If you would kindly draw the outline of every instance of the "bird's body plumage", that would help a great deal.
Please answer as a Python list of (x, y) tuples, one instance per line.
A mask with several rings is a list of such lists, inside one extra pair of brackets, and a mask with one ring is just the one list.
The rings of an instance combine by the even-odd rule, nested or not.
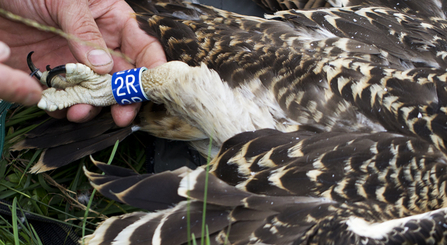
[[(207, 202), (206, 217), (212, 244), (400, 244), (409, 243), (446, 244), (447, 228), (446, 164), (447, 142), (447, 36), (444, 3), (437, 0), (422, 2), (404, 1), (330, 1), (336, 8), (280, 11), (262, 18), (244, 16), (204, 6), (187, 3), (173, 4), (136, 1), (127, 1), (134, 7), (141, 28), (159, 39), (170, 62), (145, 75), (150, 83), (145, 91), (153, 103), (142, 113), (139, 127), (157, 136), (190, 141), (205, 153), (207, 140), (212, 137), (214, 148), (209, 182), (205, 182), (205, 171), (184, 169), (152, 175), (136, 175), (97, 163), (107, 175), (86, 172), (96, 189), (108, 197), (150, 211), (130, 214), (106, 220), (88, 240), (89, 244), (183, 244), (188, 242), (186, 217), (190, 214), (190, 232), (199, 235), (203, 203)], [(258, 1), (273, 9), (293, 3), (300, 8), (307, 5), (300, 1)], [(307, 1), (320, 7), (326, 4), (320, 1)], [(206, 184), (209, 188), (207, 200), (203, 193)], [(162, 110), (153, 104), (163, 104)]]
[[(104, 234), (100, 229), (91, 238), (91, 244), (101, 241), (136, 241), (144, 238), (147, 244), (179, 244), (186, 243), (188, 225), (185, 217), (190, 213), (191, 232), (200, 237), (200, 227), (205, 185), (208, 189), (206, 221), (213, 243), (246, 244), (384, 244), (424, 243), (444, 244), (447, 230), (443, 225), (447, 217), (445, 194), (445, 159), (441, 153), (425, 142), (416, 138), (389, 133), (363, 134), (319, 133), (310, 128), (296, 132), (284, 133), (275, 130), (267, 129), (239, 134), (224, 143), (218, 157), (211, 162), (209, 181), (205, 182), (205, 171), (201, 168), (194, 170), (184, 169), (153, 175), (124, 175), (119, 171), (120, 177), (106, 165), (97, 163), (107, 176), (86, 172), (95, 188), (108, 197), (149, 211), (162, 210), (157, 212), (139, 213), (112, 218), (102, 225), (106, 229), (122, 222), (115, 221), (132, 217), (140, 221), (120, 232)], [(143, 227), (161, 231), (153, 234)]]
[[(149, 18), (143, 15), (139, 17), (143, 29), (160, 38), (169, 60), (182, 60), (191, 66), (197, 66), (203, 63), (217, 72), (222, 80), (232, 91), (249, 90), (254, 98), (262, 98), (259, 108), (267, 107), (278, 125), (273, 127), (282, 131), (293, 130), (282, 126), (310, 124), (319, 127), (325, 131), (388, 131), (411, 135), (417, 135), (436, 144), (442, 149), (444, 136), (422, 129), (442, 127), (446, 122), (443, 111), (446, 96), (444, 70), (446, 66), (443, 53), (445, 49), (445, 32), (440, 19), (436, 25), (428, 19), (404, 14), (396, 10), (380, 7), (352, 7), (303, 11), (292, 10), (269, 16), (270, 20), (241, 16), (223, 11), (192, 5), (176, 9), (176, 15), (169, 18), (163, 17), (164, 8), (169, 9), (169, 5), (158, 5), (160, 14)], [(273, 98), (273, 106), (266, 106), (266, 98)], [(198, 93), (197, 97), (208, 96)]]

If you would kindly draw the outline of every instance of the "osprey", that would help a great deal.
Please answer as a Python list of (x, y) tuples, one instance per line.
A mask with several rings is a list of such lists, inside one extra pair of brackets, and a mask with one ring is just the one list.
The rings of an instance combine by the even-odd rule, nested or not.
[[(205, 6), (188, 3), (175, 4), (129, 1), (136, 11), (140, 27), (150, 35), (158, 37), (170, 62), (150, 70), (139, 70), (140, 90), (152, 103), (140, 113), (141, 119), (135, 126), (156, 136), (188, 141), (205, 154), (210, 137), (213, 148), (209, 174), (202, 167), (195, 170), (186, 168), (150, 175), (136, 175), (123, 169), (96, 163), (107, 175), (86, 172), (94, 187), (107, 197), (150, 211), (133, 213), (107, 219), (92, 235), (86, 238), (87, 244), (184, 244), (200, 236), (203, 203), (206, 203), (206, 223), (212, 244), (404, 244), (446, 244), (447, 198), (446, 194), (447, 166), (447, 103), (446, 78), (447, 37), (444, 5), (439, 1), (413, 2), (383, 1), (332, 1), (333, 8), (280, 11), (262, 18), (244, 16)], [(110, 75), (98, 75), (82, 64), (68, 64), (37, 75), (42, 82), (53, 87), (44, 91), (38, 106), (47, 110), (63, 109), (77, 103), (107, 106), (117, 103), (116, 93), (136, 88)], [(56, 75), (64, 72), (65, 78)]]

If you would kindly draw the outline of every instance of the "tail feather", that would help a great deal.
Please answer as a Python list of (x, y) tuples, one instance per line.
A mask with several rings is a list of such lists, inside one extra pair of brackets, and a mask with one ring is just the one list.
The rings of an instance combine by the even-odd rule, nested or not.
[(61, 167), (81, 158), (99, 151), (113, 145), (117, 140), (122, 141), (134, 131), (131, 126), (85, 140), (66, 144), (54, 147), (47, 149), (42, 153), (40, 158), (38, 162), (29, 170), (33, 173), (38, 173), (47, 171)]
[[(186, 199), (177, 194), (177, 189), (182, 178), (182, 175), (190, 171), (188, 168), (184, 167), (174, 171), (168, 171), (157, 174), (142, 174), (144, 175), (130, 174), (124, 177), (124, 174), (114, 175), (102, 175), (85, 170), (86, 175), (90, 180), (92, 185), (102, 194), (110, 199), (128, 204), (135, 207), (151, 211), (166, 209)], [(110, 166), (103, 163), (95, 162), (96, 165), (107, 172), (116, 172), (115, 170), (122, 168)], [(125, 172), (124, 168), (123, 173)]]
[(180, 183), (178, 190), (179, 195), (186, 197), (190, 197), (197, 200), (204, 201), (205, 197), (204, 196), (206, 186), (208, 191), (208, 193), (214, 193), (206, 198), (207, 203), (222, 205), (227, 206), (236, 206), (241, 204), (241, 200), (250, 196), (250, 194), (246, 192), (240, 190), (233, 186), (231, 186), (219, 179), (215, 176), (211, 174), (208, 174), (208, 180), (206, 181), (207, 172), (202, 169), (204, 168), (199, 168), (194, 171), (188, 175), (184, 177)]
[[(164, 218), (157, 229), (157, 231), (154, 235), (155, 241), (161, 241), (160, 244), (180, 244), (188, 242), (187, 229), (188, 226), (187, 219), (188, 214), (190, 218), (190, 225), (189, 223), (190, 232), (196, 237), (201, 237), (202, 227), (203, 203), (199, 202), (193, 202), (189, 203), (185, 201), (173, 209), (173, 212), (166, 216)], [(207, 204), (205, 221), (211, 234), (218, 232), (228, 226), (231, 222), (229, 219), (229, 209), (225, 207), (212, 205)], [(178, 233), (179, 227), (182, 227), (182, 231)]]
[(40, 125), (26, 134), (26, 138), (10, 148), (13, 150), (19, 150), (37, 148), (49, 148), (85, 140), (98, 136), (115, 127), (116, 127), (109, 112), (88, 122), (78, 124), (70, 122), (65, 119), (52, 119)]
[[(124, 169), (124, 168), (112, 165), (105, 164), (101, 162), (94, 160), (93, 157), (90, 157), (90, 158), (95, 165), (97, 167), (107, 176), (111, 178), (111, 177), (115, 177), (119, 178), (122, 177), (127, 177), (137, 175), (139, 174), (130, 169)], [(104, 175), (100, 175), (98, 176), (104, 177)], [(99, 183), (94, 182), (97, 184)]]
[(140, 128), (133, 125), (123, 128), (119, 128), (115, 125), (110, 112), (104, 112), (92, 120), (84, 123), (74, 123), (64, 119), (50, 119), (35, 128), (26, 134), (24, 139), (12, 146), (11, 150), (16, 151), (26, 149), (44, 149), (38, 161), (30, 170), (29, 172), (38, 173), (47, 171), (61, 167), (88, 155), (92, 154), (115, 144), (117, 140), (121, 141)]
[[(144, 212), (135, 212), (133, 213), (127, 214), (119, 216), (112, 217), (104, 221), (96, 230), (94, 234), (85, 237), (84, 240), (85, 244), (97, 245), (102, 244), (111, 244), (115, 240), (116, 236), (127, 229), (133, 224), (139, 221), (148, 217), (148, 214)], [(155, 219), (157, 217), (163, 217), (157, 213), (153, 221), (160, 221)]]
[[(187, 233), (188, 229), (196, 238), (200, 237), (202, 230), (202, 220), (204, 209), (204, 203), (206, 199), (206, 210), (205, 221), (212, 239), (212, 243), (222, 243), (226, 240), (236, 244), (248, 243), (252, 239), (259, 239), (246, 235), (259, 233), (263, 234), (262, 230), (266, 230), (265, 225), (273, 225), (277, 216), (290, 206), (299, 207), (303, 206), (304, 213), (330, 201), (325, 199), (308, 197), (277, 197), (267, 196), (250, 193), (240, 190), (221, 181), (214, 174), (209, 174), (206, 182), (206, 173), (201, 167), (193, 171), (186, 168), (180, 170), (150, 175), (132, 175), (120, 177), (96, 174), (86, 171), (87, 175), (97, 190), (108, 197), (138, 207), (147, 209), (148, 205), (153, 207), (155, 202), (162, 202), (170, 199), (171, 208), (166, 205), (164, 210), (144, 215), (137, 213), (138, 219), (134, 219), (132, 214), (106, 220), (94, 234), (88, 237), (92, 242), (87, 244), (102, 244), (121, 243), (125, 241), (137, 241), (149, 244), (180, 244), (185, 243), (192, 239)], [(296, 226), (288, 235), (284, 236), (287, 232), (274, 237), (276, 242), (290, 241), (301, 235), (296, 233)], [(311, 226), (306, 222), (298, 222), (302, 227), (301, 232), (305, 231)], [(95, 164), (106, 171), (109, 166), (99, 163)], [(205, 199), (204, 188), (208, 184), (208, 195)], [(128, 225), (125, 229), (120, 229), (126, 226), (121, 223)], [(186, 201), (184, 196), (191, 199)], [(175, 196), (183, 199), (175, 199)], [(136, 221), (129, 225), (134, 220)]]

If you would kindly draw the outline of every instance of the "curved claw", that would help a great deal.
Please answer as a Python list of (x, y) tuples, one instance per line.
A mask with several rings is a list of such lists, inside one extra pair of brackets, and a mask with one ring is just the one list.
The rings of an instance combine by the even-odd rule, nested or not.
[(34, 76), (38, 79), (40, 80), (42, 75), (38, 68), (36, 68), (32, 61), (31, 57), (34, 52), (35, 51), (31, 51), (27, 56), (27, 63), (30, 70), (31, 71), (30, 76)]
[(60, 65), (62, 66), (58, 66), (48, 71), (48, 74), (46, 78), (46, 83), (48, 87), (52, 87), (51, 84), (52, 86), (51, 82), (54, 77), (60, 74), (64, 74), (66, 73), (66, 69), (65, 65)]

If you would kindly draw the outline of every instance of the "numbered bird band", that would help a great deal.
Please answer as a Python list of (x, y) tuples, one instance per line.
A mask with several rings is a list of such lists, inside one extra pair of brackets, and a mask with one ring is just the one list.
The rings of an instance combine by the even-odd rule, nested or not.
[(118, 104), (125, 105), (149, 100), (143, 89), (141, 81), (142, 72), (148, 69), (145, 67), (140, 67), (142, 68), (137, 68), (118, 72), (114, 73), (112, 77), (112, 90), (114, 97)]

